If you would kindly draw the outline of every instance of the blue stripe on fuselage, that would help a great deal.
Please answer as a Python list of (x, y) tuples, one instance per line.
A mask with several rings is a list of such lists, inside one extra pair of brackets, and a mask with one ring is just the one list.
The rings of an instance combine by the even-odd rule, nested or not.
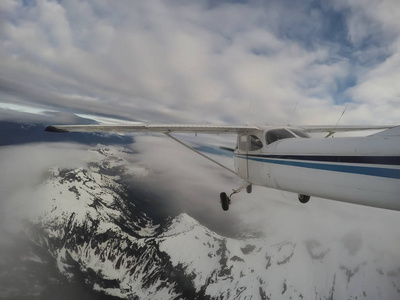
[(390, 165), (400, 165), (400, 156), (377, 156), (357, 155), (359, 156), (349, 155), (346, 156), (342, 155), (284, 155), (252, 154), (248, 154), (249, 157), (258, 157), (274, 159), (285, 159), (305, 161), (324, 162), (344, 163), (367, 164)]
[(395, 169), (378, 167), (374, 166), (357, 166), (340, 163), (334, 164), (328, 164), (323, 161), (317, 164), (315, 159), (313, 162), (307, 161), (295, 161), (283, 158), (277, 159), (270, 158), (267, 156), (259, 155), (253, 155), (249, 156), (240, 154), (235, 154), (236, 157), (261, 162), (283, 165), (306, 168), (337, 172), (357, 174), (372, 176), (383, 177), (387, 178), (400, 179), (400, 169)]

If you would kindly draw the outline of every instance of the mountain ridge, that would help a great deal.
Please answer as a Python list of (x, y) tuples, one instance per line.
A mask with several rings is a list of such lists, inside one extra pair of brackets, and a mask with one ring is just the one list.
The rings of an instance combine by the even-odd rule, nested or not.
[[(174, 215), (165, 214), (156, 220), (151, 217), (152, 202), (130, 198), (129, 186), (124, 184), (126, 178), (147, 178), (151, 173), (143, 167), (132, 167), (123, 157), (120, 149), (109, 147), (98, 147), (90, 150), (92, 160), (80, 168), (60, 168), (55, 166), (49, 169), (43, 181), (34, 190), (41, 200), (29, 209), (29, 217), (26, 221), (25, 232), (36, 246), (50, 254), (57, 269), (64, 278), (53, 279), (59, 282), (76, 282), (102, 295), (124, 299), (271, 299), (278, 297), (306, 299), (312, 297), (318, 299), (338, 299), (345, 295), (350, 299), (375, 299), (387, 295), (394, 297), (400, 294), (400, 269), (378, 265), (373, 261), (363, 261), (360, 253), (366, 251), (360, 236), (350, 234), (329, 244), (317, 239), (295, 240), (284, 239), (277, 243), (268, 237), (238, 238), (226, 237), (212, 231), (185, 213)], [(344, 260), (333, 266), (336, 251), (345, 251)], [(377, 287), (359, 284), (372, 279), (379, 282)], [(47, 288), (39, 286), (35, 293), (40, 296)], [(35, 259), (39, 262), (43, 259), (39, 257)], [(330, 265), (333, 269), (327, 273)]]

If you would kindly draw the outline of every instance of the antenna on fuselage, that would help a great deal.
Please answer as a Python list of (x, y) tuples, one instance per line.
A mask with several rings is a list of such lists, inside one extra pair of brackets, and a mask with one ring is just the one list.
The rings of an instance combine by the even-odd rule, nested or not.
[(291, 126), (292, 121), (297, 108), (298, 102), (298, 100), (296, 103), (290, 119), (288, 126)]
[(345, 112), (346, 111), (348, 106), (346, 106), (344, 110), (338, 120), (335, 126), (333, 131), (329, 132), (327, 136), (325, 138), (332, 136), (336, 131), (338, 125)]

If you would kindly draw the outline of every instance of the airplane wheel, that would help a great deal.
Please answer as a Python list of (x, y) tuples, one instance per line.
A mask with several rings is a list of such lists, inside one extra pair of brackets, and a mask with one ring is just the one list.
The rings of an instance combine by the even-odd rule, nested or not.
[(229, 206), (230, 200), (226, 193), (224, 192), (223, 191), (220, 195), (220, 199), (221, 205), (223, 210), (225, 211), (229, 210)]
[(310, 200), (310, 196), (306, 195), (298, 194), (298, 198), (300, 202), (304, 204), (308, 202)]
[(249, 192), (249, 195), (252, 191), (252, 186), (250, 183), (247, 187), (246, 185), (246, 190), (248, 194)]

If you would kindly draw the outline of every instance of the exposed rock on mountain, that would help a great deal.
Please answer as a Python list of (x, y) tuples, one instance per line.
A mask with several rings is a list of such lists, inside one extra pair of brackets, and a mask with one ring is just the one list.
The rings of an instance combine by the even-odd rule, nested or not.
[[(348, 235), (327, 245), (317, 239), (299, 240), (284, 240), (277, 244), (270, 244), (268, 237), (239, 239), (224, 237), (210, 230), (185, 213), (174, 215), (155, 213), (156, 209), (151, 200), (132, 197), (132, 188), (125, 184), (127, 178), (147, 178), (149, 171), (140, 167), (133, 168), (121, 157), (116, 149), (99, 148), (90, 151), (97, 158), (87, 163), (86, 167), (74, 169), (63, 169), (56, 167), (50, 169), (43, 183), (35, 187), (36, 199), (41, 199), (30, 212), (24, 228), (29, 240), (24, 253), (18, 253), (8, 261), (7, 270), (13, 270), (11, 276), (21, 276), (18, 266), (31, 273), (25, 277), (26, 287), (22, 281), (20, 288), (12, 285), (7, 288), (6, 273), (1, 274), (1, 296), (7, 297), (27, 295), (46, 298), (54, 288), (74, 283), (83, 294), (94, 297), (115, 297), (127, 299), (273, 299), (277, 298), (310, 299), (371, 299), (400, 297), (400, 266), (381, 266), (375, 261), (363, 261), (361, 251), (371, 251), (362, 247), (362, 237)], [(339, 263), (334, 263), (339, 250), (347, 253)]]

